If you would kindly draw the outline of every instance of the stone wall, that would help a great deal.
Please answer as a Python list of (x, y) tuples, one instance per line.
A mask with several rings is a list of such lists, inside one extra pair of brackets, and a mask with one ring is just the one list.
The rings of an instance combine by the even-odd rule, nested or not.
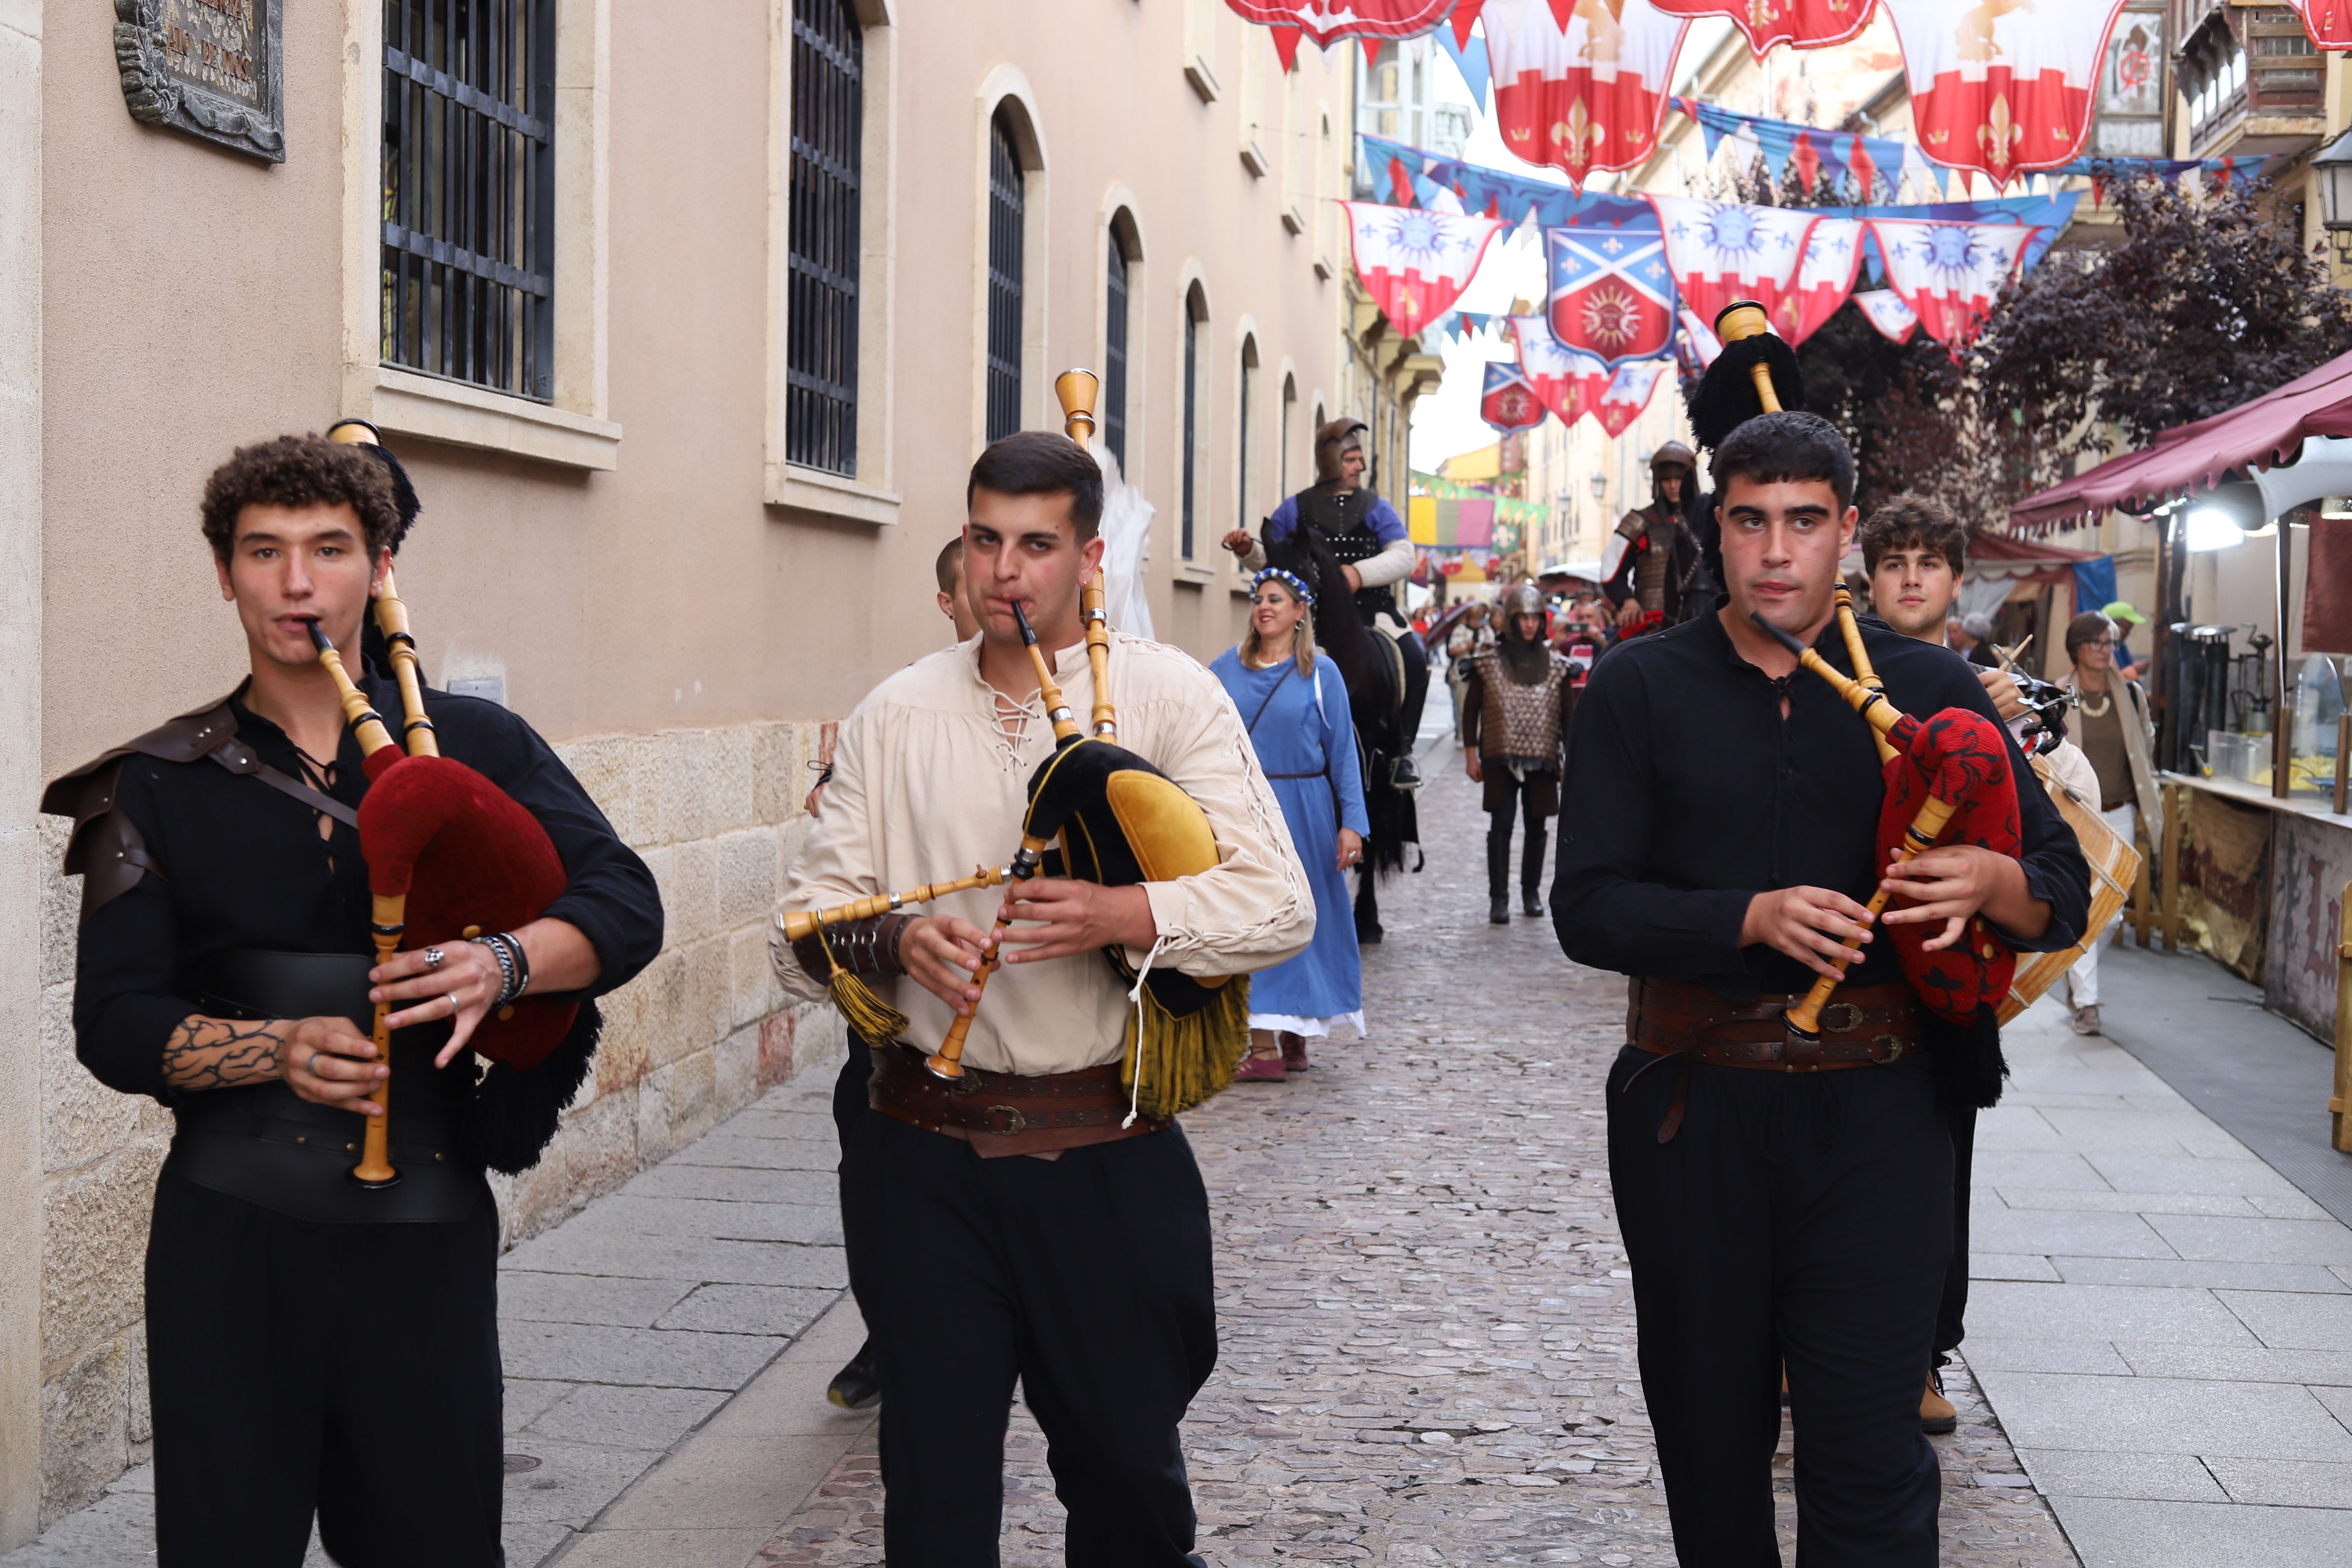
[[(804, 1064), (829, 1068), (842, 1051), (842, 1026), (829, 1007), (791, 1004), (769, 971), (765, 921), (807, 819), (801, 805), (831, 724), (773, 722), (727, 728), (579, 738), (556, 748), (660, 882), (667, 921), (665, 951), (643, 974), (604, 1000), (605, 1026), (593, 1073), (541, 1165), (519, 1178), (494, 1178), (505, 1246), (528, 1238), (682, 1145)], [(66, 825), (46, 818), (41, 1040), (45, 1231), (42, 1267), (42, 1527), (82, 1505), (148, 1451), (142, 1273), (152, 1183), (171, 1134), (170, 1112), (100, 1086), (74, 1058), (70, 1012), (79, 880), (58, 874)]]

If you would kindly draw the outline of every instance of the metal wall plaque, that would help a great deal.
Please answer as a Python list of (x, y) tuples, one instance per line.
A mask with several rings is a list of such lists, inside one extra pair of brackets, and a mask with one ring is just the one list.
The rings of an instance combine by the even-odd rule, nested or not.
[(285, 161), (279, 0), (115, 0), (114, 42), (127, 108), (142, 122), (172, 128), (272, 163)]

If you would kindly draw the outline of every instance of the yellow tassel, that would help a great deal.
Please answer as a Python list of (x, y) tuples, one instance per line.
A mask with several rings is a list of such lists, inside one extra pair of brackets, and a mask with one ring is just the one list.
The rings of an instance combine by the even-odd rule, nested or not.
[[(1181, 1020), (1168, 1013), (1147, 985), (1141, 994), (1143, 1023), (1143, 1080), (1134, 1098), (1141, 1117), (1164, 1121), (1196, 1107), (1229, 1087), (1248, 1047), (1248, 984), (1246, 976), (1236, 976), (1214, 991), (1209, 1005)], [(1136, 1091), (1137, 1057), (1137, 1020), (1130, 1011), (1122, 1067), (1122, 1084)]]
[(827, 987), (833, 1002), (852, 1030), (868, 1044), (878, 1047), (891, 1043), (909, 1026), (908, 1016), (879, 999), (857, 976), (842, 968), (834, 959), (822, 923), (816, 932), (829, 966)]

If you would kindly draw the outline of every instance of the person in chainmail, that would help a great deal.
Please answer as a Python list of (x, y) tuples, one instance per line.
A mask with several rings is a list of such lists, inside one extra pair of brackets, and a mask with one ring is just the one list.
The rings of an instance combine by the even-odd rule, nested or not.
[(1612, 605), (1618, 629), (1626, 634), (1680, 623), (1700, 567), (1701, 549), (1684, 516), (1696, 456), (1679, 441), (1669, 441), (1653, 455), (1650, 464), (1654, 493), (1650, 505), (1625, 513), (1610, 541), (1603, 563), (1603, 590)]
[(1571, 665), (1548, 645), (1541, 595), (1531, 584), (1507, 589), (1499, 601), (1500, 641), (1473, 658), (1464, 706), (1465, 764), (1469, 778), (1482, 784), (1490, 823), (1487, 840), (1491, 923), (1509, 923), (1507, 888), (1514, 814), (1523, 814), (1526, 828), (1521, 873), (1522, 913), (1531, 917), (1545, 913), (1538, 893), (1549, 835), (1547, 822), (1559, 813), (1560, 771), (1576, 691)]

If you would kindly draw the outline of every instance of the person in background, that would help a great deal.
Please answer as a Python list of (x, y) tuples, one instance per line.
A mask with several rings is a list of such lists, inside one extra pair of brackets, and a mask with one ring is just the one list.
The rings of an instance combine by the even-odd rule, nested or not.
[(1560, 769), (1577, 689), (1570, 663), (1546, 642), (1540, 595), (1530, 584), (1508, 588), (1497, 604), (1503, 621), (1501, 642), (1475, 658), (1465, 698), (1465, 768), (1471, 780), (1481, 783), (1490, 823), (1487, 838), (1491, 924), (1509, 924), (1507, 892), (1513, 816), (1523, 810), (1526, 827), (1521, 879), (1523, 911), (1532, 917), (1545, 913), (1538, 891), (1549, 835), (1546, 824), (1559, 812)]
[[(1992, 631), (1990, 617), (1981, 611), (1948, 620), (1948, 646), (1961, 653), (1971, 663), (1989, 669), (1999, 669), (2000, 658), (1990, 642)], [(1958, 633), (1957, 640), (1949, 634), (1956, 626)]]
[(1696, 455), (1679, 441), (1668, 441), (1649, 460), (1654, 493), (1650, 505), (1626, 513), (1603, 549), (1604, 592), (1613, 607), (1615, 629), (1628, 635), (1647, 626), (1674, 625), (1706, 606), (1685, 603), (1685, 591), (1694, 584), (1700, 569), (1700, 545), (1682, 515), (1696, 462)]
[(1447, 683), (1453, 700), (1457, 743), (1462, 740), (1465, 720), (1465, 696), (1472, 658), (1495, 642), (1486, 602), (1471, 603), (1453, 627), (1446, 641)]
[(1344, 1022), (1364, 1034), (1360, 955), (1352, 933), (1346, 873), (1360, 862), (1369, 825), (1347, 692), (1335, 664), (1318, 657), (1308, 614), (1314, 595), (1301, 578), (1270, 567), (1255, 574), (1249, 627), (1240, 644), (1218, 656), (1211, 668), (1244, 718), (1247, 734), (1275, 794), (1314, 893), (1317, 915), (1314, 939), (1303, 952), (1256, 973), (1251, 981), (1250, 1049), (1234, 1081), (1282, 1081), (1287, 1074), (1310, 1068), (1306, 1039), (1328, 1037), (1333, 1025)]
[(960, 533), (941, 548), (935, 561), (935, 575), (938, 585), (937, 601), (940, 611), (953, 625), (955, 640), (959, 645), (978, 634), (980, 628), (968, 605), (963, 575), (963, 542)]
[[(2108, 825), (2127, 842), (2134, 842), (2141, 822), (2147, 823), (2148, 843), (2161, 842), (2162, 822), (2153, 768), (2154, 731), (2145, 694), (2137, 683), (2120, 678), (2112, 662), (2117, 640), (2114, 625), (2100, 612), (2090, 612), (2075, 616), (2067, 628), (2064, 647), (2074, 668), (2061, 682), (2074, 692), (2075, 701), (2066, 719), (2069, 736), (2087, 756), (2099, 784), (2096, 807)], [(2084, 954), (2068, 972), (2066, 982), (2074, 1031), (2084, 1036), (2104, 1033), (2099, 1005), (2098, 957), (2105, 931), (2091, 934)]]
[(2135, 682), (2141, 681), (2143, 671), (2140, 664), (2130, 653), (2126, 641), (2132, 628), (2147, 625), (2147, 617), (2127, 602), (2118, 599), (2105, 605), (2101, 611), (2116, 627), (2116, 643), (2111, 658), (2116, 671), (2124, 680)]

